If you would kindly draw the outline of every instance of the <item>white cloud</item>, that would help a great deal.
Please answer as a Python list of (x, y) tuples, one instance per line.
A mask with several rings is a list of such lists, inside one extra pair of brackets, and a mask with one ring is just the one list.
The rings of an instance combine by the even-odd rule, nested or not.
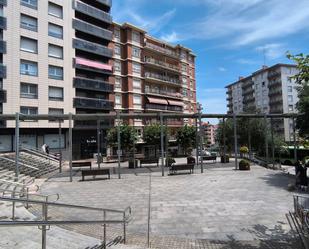
[(226, 72), (227, 70), (227, 69), (223, 67), (219, 67), (218, 70), (221, 72)]
[(177, 33), (173, 31), (172, 33), (165, 35), (163, 35), (159, 38), (169, 43), (175, 43), (180, 41), (180, 39)]
[(239, 59), (237, 59), (236, 62), (240, 64), (248, 65), (252, 65), (257, 64), (257, 62), (253, 60), (241, 58)]
[(271, 43), (273, 44), (268, 44), (261, 46), (256, 47), (256, 51), (263, 53), (265, 53), (266, 58), (271, 59), (271, 60), (279, 58), (285, 55), (285, 53), (287, 50), (284, 46), (284, 44), (276, 43)]

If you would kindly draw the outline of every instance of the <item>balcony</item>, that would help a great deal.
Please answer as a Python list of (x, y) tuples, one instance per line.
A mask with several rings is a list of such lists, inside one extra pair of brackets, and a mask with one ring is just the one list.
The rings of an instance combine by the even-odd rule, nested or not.
[(96, 0), (96, 1), (105, 5), (109, 7), (113, 6), (112, 5), (112, 0)]
[(281, 76), (281, 72), (277, 71), (269, 71), (268, 73), (268, 77), (269, 79), (274, 78)]
[[(97, 121), (86, 121), (76, 120), (74, 123), (74, 128), (87, 129), (97, 129)], [(114, 126), (114, 124), (113, 120), (108, 120), (110, 121), (101, 121), (100, 124), (100, 128), (102, 129), (106, 128), (110, 128)]]
[(152, 58), (148, 58), (146, 57), (144, 61), (145, 63), (145, 65), (153, 66), (153, 67), (162, 69), (171, 71), (179, 74), (179, 67), (175, 65), (158, 60), (156, 60)]
[(160, 90), (150, 89), (145, 89), (145, 94), (150, 95), (154, 95), (160, 97), (162, 97), (162, 95), (168, 97), (178, 99), (182, 99), (182, 94), (178, 92), (169, 92), (159, 89)]
[(243, 91), (243, 95), (252, 95), (254, 93), (254, 89), (252, 88), (247, 88), (245, 89), (247, 90)]
[(113, 102), (103, 99), (88, 98), (80, 97), (76, 97), (75, 99), (74, 97), (73, 104), (74, 108), (85, 109), (89, 109), (104, 110), (111, 111), (113, 108)]
[(247, 81), (243, 83), (242, 88), (244, 90), (253, 86), (254, 84), (254, 82), (252, 81)]
[(113, 92), (113, 85), (103, 81), (97, 80), (88, 79), (84, 78), (74, 78), (73, 83), (73, 85), (75, 88), (88, 90), (104, 92), (109, 92), (109, 93)]
[(7, 0), (0, 0), (0, 5), (5, 6), (7, 6)]
[(0, 29), (2, 29), (6, 30), (7, 26), (7, 19), (4, 17), (0, 16)]
[(145, 107), (146, 110), (153, 110), (164, 111), (181, 112), (183, 111), (183, 107), (175, 106), (160, 105), (156, 104), (146, 104)]
[(272, 98), (271, 100), (270, 98), (269, 104), (272, 105), (282, 105), (283, 103), (283, 102), (282, 98)]
[(0, 92), (0, 103), (6, 103), (7, 99), (7, 95), (6, 91), (1, 89)]
[(112, 22), (112, 18), (110, 14), (96, 8), (82, 2), (75, 0), (73, 3), (73, 7), (75, 10), (84, 14), (105, 22), (111, 24)]
[(93, 61), (81, 58), (75, 58), (74, 63), (75, 61), (75, 68), (86, 70), (94, 72), (102, 73), (111, 75), (112, 73), (112, 66), (111, 66), (107, 64), (95, 61)]
[(176, 59), (179, 59), (179, 54), (171, 50), (164, 48), (160, 46), (156, 45), (146, 42), (145, 44), (145, 48), (150, 50), (156, 52), (169, 56)]
[(0, 53), (5, 54), (6, 52), (6, 42), (5, 41), (1, 41), (0, 39)]
[(158, 83), (166, 83), (175, 85), (179, 85), (179, 87), (181, 86), (180, 83), (179, 79), (172, 77), (162, 75), (154, 73), (149, 72), (145, 72), (145, 78), (151, 81)]
[(0, 64), (0, 78), (6, 78), (6, 66), (5, 66), (2, 64)]
[(87, 52), (95, 54), (100, 55), (107, 57), (112, 58), (113, 55), (113, 51), (110, 49), (104, 46), (99, 45), (94, 43), (79, 39), (73, 39), (73, 47), (76, 49), (82, 50)]
[(270, 81), (269, 83), (269, 87), (278, 87), (282, 85), (282, 81), (280, 80), (276, 80), (274, 81)]
[(111, 41), (113, 35), (111, 31), (104, 29), (100, 28), (96, 26), (83, 21), (77, 19), (73, 19), (73, 28), (77, 30), (91, 35)]
[(233, 99), (233, 97), (231, 96), (229, 96), (225, 99), (228, 101), (232, 101)]
[(280, 89), (277, 89), (269, 91), (269, 97), (279, 96), (280, 95), (281, 97), (282, 93), (282, 90)]
[(255, 97), (254, 96), (250, 96), (248, 97), (244, 97), (243, 102), (244, 105), (249, 105), (255, 102)]

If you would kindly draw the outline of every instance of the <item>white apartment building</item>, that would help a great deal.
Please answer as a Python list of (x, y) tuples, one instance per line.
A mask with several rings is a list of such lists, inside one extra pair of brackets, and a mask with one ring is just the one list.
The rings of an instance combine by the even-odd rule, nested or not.
[[(273, 113), (296, 113), (296, 104), (298, 100), (297, 92), (295, 88), (296, 84), (294, 79), (290, 78), (299, 72), (295, 65), (283, 64), (276, 64), (276, 65), (269, 67), (264, 66), (262, 69), (255, 72), (251, 75), (247, 77), (240, 77), (238, 81), (227, 86), (227, 101), (228, 113), (235, 113), (237, 114), (245, 112), (249, 112), (253, 110), (257, 110), (264, 114)], [(293, 132), (292, 121), (288, 119), (274, 120), (274, 130), (283, 136), (286, 141), (293, 141)]]

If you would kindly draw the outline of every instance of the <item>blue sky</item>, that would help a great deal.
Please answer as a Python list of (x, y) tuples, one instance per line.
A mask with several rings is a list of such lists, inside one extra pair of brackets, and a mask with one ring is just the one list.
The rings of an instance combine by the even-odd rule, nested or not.
[(276, 63), (291, 63), (285, 56), (287, 50), (293, 53), (309, 53), (309, 0), (113, 0), (112, 14), (115, 22), (129, 22), (145, 29), (150, 34), (174, 44), (182, 44), (191, 48), (197, 56), (196, 68), (197, 88), (197, 97), (199, 102), (203, 104), (204, 113), (226, 113), (226, 97), (224, 88), (227, 84), (235, 82), (239, 76), (246, 76), (260, 68), (264, 62), (263, 50), (265, 53), (266, 65), (270, 66)]

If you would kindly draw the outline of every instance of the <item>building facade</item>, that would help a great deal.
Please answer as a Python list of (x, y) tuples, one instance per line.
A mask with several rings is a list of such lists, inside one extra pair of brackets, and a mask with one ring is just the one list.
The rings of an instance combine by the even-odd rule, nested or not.
[[(239, 113), (257, 111), (267, 114), (284, 113), (297, 113), (296, 106), (298, 99), (295, 80), (290, 78), (299, 72), (295, 65), (283, 64), (277, 64), (271, 67), (264, 67), (247, 77), (240, 77), (238, 81), (227, 86), (227, 101), (228, 113)], [(276, 132), (284, 137), (285, 141), (293, 141), (293, 134), (292, 120), (286, 119), (277, 119), (273, 121), (273, 127)]]
[(210, 122), (204, 122), (203, 124), (202, 122), (204, 137), (204, 144), (206, 147), (210, 147), (215, 145), (216, 143), (216, 134), (218, 127), (218, 125), (214, 125), (209, 123)]

